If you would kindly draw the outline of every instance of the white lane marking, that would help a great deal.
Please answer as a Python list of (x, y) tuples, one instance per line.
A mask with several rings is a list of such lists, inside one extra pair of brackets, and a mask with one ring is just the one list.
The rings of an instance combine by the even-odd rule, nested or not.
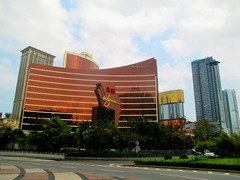
[(112, 170), (105, 169), (101, 169), (101, 171), (114, 172), (126, 172), (124, 171)]
[(61, 166), (59, 167), (65, 168), (69, 168), (76, 169), (78, 167), (66, 166)]
[(44, 165), (41, 163), (32, 163), (30, 164), (37, 165)]
[(212, 174), (214, 172), (208, 171), (209, 174)]
[(175, 175), (165, 174), (161, 173), (160, 175), (167, 176), (176, 177), (180, 177), (188, 179), (192, 179), (201, 180), (209, 180), (207, 179), (199, 178), (187, 176), (183, 176)]
[(129, 169), (134, 167), (127, 166), (123, 166), (123, 168), (129, 168)]
[(115, 164), (109, 164), (110, 167), (121, 167), (121, 165)]
[(76, 165), (78, 163), (65, 163), (71, 165)]

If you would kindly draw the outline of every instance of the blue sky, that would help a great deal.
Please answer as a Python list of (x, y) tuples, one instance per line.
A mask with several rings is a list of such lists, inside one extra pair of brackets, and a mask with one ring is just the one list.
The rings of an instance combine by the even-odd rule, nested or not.
[(185, 115), (190, 121), (195, 121), (195, 113), (193, 87), (191, 69), (191, 61), (211, 56), (222, 63), (219, 64), (223, 89), (236, 89), (238, 104), (240, 103), (240, 75), (239, 71), (240, 61), (240, 0), (196, 0), (192, 1), (186, 0), (151, 0), (147, 1), (131, 0), (127, 1), (117, 0), (43, 0), (39, 1), (25, 0), (0, 0), (0, 7), (0, 79), (0, 112), (6, 113), (12, 111), (13, 102), (21, 55), (20, 51), (28, 46), (33, 46), (56, 56), (54, 66), (62, 66), (64, 51), (70, 51), (78, 53), (85, 51), (91, 53), (98, 64), (103, 68), (108, 68), (132, 64), (153, 57), (158, 61), (159, 91), (165, 91), (183, 88), (185, 95)]

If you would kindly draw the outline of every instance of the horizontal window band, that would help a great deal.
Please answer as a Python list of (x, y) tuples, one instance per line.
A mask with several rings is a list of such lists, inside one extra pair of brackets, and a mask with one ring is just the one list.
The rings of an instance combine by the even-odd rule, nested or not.
[[(86, 90), (74, 89), (70, 89), (58, 88), (50, 87), (40, 86), (28, 85), (28, 87), (43, 89), (49, 89), (56, 90), (69, 91), (84, 92), (94, 93), (94, 91), (92, 90)], [(156, 91), (118, 91), (117, 94), (126, 93), (131, 93), (129, 94), (136, 93), (156, 93)], [(140, 87), (145, 87), (149, 88), (154, 87), (156, 86), (137, 86)], [(123, 87), (121, 88), (126, 88), (127, 86), (122, 86), (119, 88)], [(89, 85), (85, 85), (85, 87), (89, 87)], [(97, 86), (94, 86), (94, 90), (95, 88)], [(131, 87), (133, 86), (128, 86), (130, 87)], [(119, 86), (114, 86), (117, 87)]]
[[(22, 123), (23, 126), (32, 126), (32, 124), (28, 123)], [(75, 125), (67, 125), (71, 127), (76, 127), (77, 128), (79, 126)]]
[(43, 111), (36, 111), (28, 110), (24, 110), (24, 112), (33, 113), (42, 113), (55, 114), (70, 115), (76, 116), (79, 115), (93, 115), (91, 114), (74, 113), (67, 113), (57, 112)]
[(157, 110), (157, 108), (148, 108), (134, 109), (129, 108), (127, 109), (120, 109), (124, 111), (129, 111), (134, 110), (132, 111), (136, 110), (140, 111), (143, 110), (141, 111), (152, 110)]
[[(126, 123), (132, 120), (120, 120), (117, 122), (122, 123)], [(150, 121), (146, 121), (149, 122), (159, 122), (156, 120), (148, 120)]]
[[(65, 72), (53, 70), (49, 70), (36, 68), (30, 68), (34, 70), (35, 70), (48, 72), (62, 74), (69, 74), (73, 75), (86, 76), (94, 76), (99, 77), (101, 76), (106, 77), (110, 77), (108, 76), (110, 75), (100, 74), (89, 74), (79, 73)], [(140, 77), (151, 76), (155, 76), (155, 74), (151, 74), (141, 75), (143, 74), (135, 75), (137, 74), (133, 75), (128, 75), (130, 74), (122, 75), (117, 75), (111, 74), (110, 76), (113, 77)]]
[[(91, 84), (93, 85), (87, 84), (81, 84), (73, 83), (75, 84), (71, 83), (63, 83), (57, 82), (43, 81), (39, 80), (29, 79), (30, 84), (31, 83), (35, 82), (39, 83), (37, 82), (41, 83), (50, 84), (57, 85), (55, 84), (66, 86), (71, 86), (84, 87), (88, 87), (95, 88), (97, 83)], [(152, 85), (136, 85), (132, 86), (131, 84), (131, 86), (127, 85), (123, 86), (125, 85), (117, 85), (114, 87), (122, 88), (126, 88), (128, 87), (133, 88), (148, 87), (156, 87), (156, 85), (154, 84)], [(128, 82), (125, 83), (131, 83), (132, 81)], [(138, 92), (137, 89), (135, 91), (131, 91), (134, 92), (136, 91), (137, 92)], [(110, 80), (106, 81), (109, 82), (109, 81)], [(38, 87), (40, 86), (35, 86)], [(96, 83), (96, 80), (95, 81)]]
[(71, 97), (86, 98), (92, 98), (96, 99), (96, 96), (80, 96), (72, 95), (58, 94), (52, 94), (40, 92), (30, 91), (27, 92), (27, 93), (40, 94), (46, 95), (57, 96)]
[[(120, 117), (127, 116), (137, 116), (141, 117), (143, 114), (121, 114)], [(151, 116), (158, 116), (155, 114), (145, 114), (144, 113), (144, 117)]]
[(57, 100), (46, 99), (34, 98), (27, 97), (26, 100), (30, 99), (33, 100), (45, 101), (58, 102), (56, 103), (63, 102), (74, 103), (85, 104), (89, 104), (98, 105), (98, 104), (94, 102), (90, 102), (76, 101), (71, 101)]
[[(61, 117), (61, 120), (66, 121), (73, 121), (82, 122), (83, 120), (75, 119), (74, 118), (70, 119), (62, 119)], [(24, 119), (29, 120), (37, 120), (31, 117), (25, 116), (23, 117), (23, 121)], [(39, 120), (44, 119), (45, 120), (52, 119), (50, 118), (38, 118), (40, 119), (36, 119)], [(85, 121), (92, 121), (90, 120), (84, 120)]]
[[(85, 110), (92, 110), (92, 108), (86, 108), (72, 107), (59, 106), (46, 106), (48, 107), (53, 107), (57, 108), (55, 107), (59, 108), (70, 109), (77, 109), (82, 110), (80, 109)], [(27, 106), (32, 106), (43, 107), (47, 107), (45, 106), (47, 105), (43, 105), (31, 104), (24, 104)]]
[[(61, 77), (61, 79), (77, 81), (91, 81), (95, 82), (98, 81), (105, 82), (109, 82), (109, 80), (98, 79), (98, 76), (96, 76), (96, 79), (82, 79), (78, 78), (66, 77)], [(114, 80), (114, 82), (127, 82), (125, 83), (130, 82), (153, 82), (156, 80)], [(32, 76), (44, 77), (48, 78), (59, 79), (59, 77), (58, 76), (54, 76), (44, 75), (40, 74), (30, 73), (30, 76)], [(155, 77), (154, 75), (153, 77)]]
[[(26, 100), (35, 100), (47, 102), (47, 101), (59, 103), (60, 102), (72, 103), (85, 104), (91, 104), (95, 106), (99, 105), (98, 104), (97, 102), (92, 102), (76, 101), (66, 101), (58, 99), (50, 100), (52, 99), (47, 99), (33, 98), (27, 97)], [(121, 103), (121, 105), (139, 105), (139, 103)], [(149, 103), (141, 102), (141, 105), (156, 105), (156, 103), (152, 102), (154, 103)], [(126, 108), (125, 110), (127, 110)]]
[[(27, 93), (38, 94), (48, 95), (55, 96), (60, 96), (69, 97), (84, 98), (92, 98), (96, 99), (96, 96), (78, 96), (74, 95), (58, 94), (52, 94), (41, 92), (32, 91), (28, 91)], [(142, 96), (138, 97), (140, 96), (136, 97), (129, 97), (119, 96), (120, 99), (142, 99), (140, 98), (145, 99), (155, 99), (155, 97), (144, 97)]]

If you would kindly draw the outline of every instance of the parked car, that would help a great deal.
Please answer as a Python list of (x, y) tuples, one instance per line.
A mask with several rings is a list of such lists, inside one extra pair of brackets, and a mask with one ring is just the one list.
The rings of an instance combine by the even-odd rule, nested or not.
[(73, 147), (63, 147), (65, 148), (61, 148), (60, 151), (63, 152), (76, 152), (79, 150), (77, 148)]
[(215, 153), (213, 152), (207, 152), (203, 155), (206, 157), (216, 157)]
[(198, 155), (202, 155), (202, 153), (200, 152), (198, 152), (194, 149), (191, 150), (192, 154), (192, 155), (197, 156)]

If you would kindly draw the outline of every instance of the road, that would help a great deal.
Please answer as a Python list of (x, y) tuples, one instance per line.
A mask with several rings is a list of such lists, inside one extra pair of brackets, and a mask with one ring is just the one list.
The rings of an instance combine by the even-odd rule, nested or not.
[(27, 179), (31, 180), (35, 179), (64, 180), (73, 180), (77, 179), (88, 180), (137, 180), (157, 180), (161, 179), (166, 180), (172, 180), (176, 179), (181, 180), (226, 180), (240, 180), (240, 174), (235, 173), (211, 171), (178, 169), (149, 167), (141, 167), (133, 166), (133, 161), (113, 161), (91, 160), (63, 161), (48, 160), (28, 158), (22, 157), (10, 157), (0, 156), (0, 180), (21, 179)]

